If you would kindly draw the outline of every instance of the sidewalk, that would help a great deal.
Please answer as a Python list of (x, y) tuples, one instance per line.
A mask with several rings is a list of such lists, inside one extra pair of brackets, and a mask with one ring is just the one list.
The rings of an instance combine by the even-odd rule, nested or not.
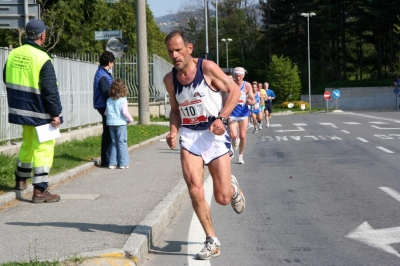
[(112, 169), (97, 167), (93, 161), (61, 174), (50, 176), (51, 192), (61, 195), (61, 202), (55, 203), (31, 204), (32, 185), (22, 193), (14, 191), (0, 196), (0, 263), (9, 262), (27, 262), (31, 260), (57, 260), (62, 261), (82, 257), (102, 257), (107, 259), (89, 259), (84, 261), (82, 265), (116, 265), (120, 264), (139, 265), (148, 252), (149, 240), (157, 238), (165, 228), (181, 203), (189, 199), (186, 186), (183, 180), (179, 157), (179, 149), (170, 150), (164, 140), (165, 134), (130, 148), (130, 169)]

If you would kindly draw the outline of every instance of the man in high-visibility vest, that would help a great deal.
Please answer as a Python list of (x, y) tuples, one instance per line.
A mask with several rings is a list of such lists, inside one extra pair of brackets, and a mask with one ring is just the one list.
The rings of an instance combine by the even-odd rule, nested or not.
[(61, 199), (59, 195), (49, 193), (48, 189), (49, 173), (53, 163), (55, 140), (51, 140), (40, 142), (35, 127), (51, 123), (50, 124), (57, 129), (62, 122), (62, 109), (55, 71), (51, 58), (47, 52), (41, 47), (45, 41), (47, 27), (43, 21), (35, 19), (28, 22), (26, 26), (26, 38), (23, 45), (11, 51), (7, 60), (3, 73), (3, 80), (6, 85), (9, 111), (8, 119), (10, 123), (22, 125), (23, 130), (22, 135), (23, 140), (17, 158), (17, 166), (15, 171), (16, 183), (15, 189), (19, 190), (23, 190), (27, 188), (26, 180), (30, 177), (33, 170), (33, 178), (32, 182), (34, 189), (32, 203), (57, 202)]

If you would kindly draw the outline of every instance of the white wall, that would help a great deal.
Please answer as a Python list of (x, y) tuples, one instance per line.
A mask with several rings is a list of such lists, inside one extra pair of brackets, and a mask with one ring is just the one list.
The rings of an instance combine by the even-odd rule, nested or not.
[[(331, 95), (334, 90), (339, 90), (341, 94), (340, 98), (337, 100), (331, 96), (331, 98), (328, 102), (329, 108), (333, 108), (336, 109), (336, 101), (337, 103), (338, 109), (344, 110), (359, 109), (396, 109), (396, 95), (397, 97), (397, 105), (400, 105), (400, 94), (393, 94), (394, 87), (355, 87), (353, 88), (326, 88), (325, 92), (326, 91), (330, 91)], [(326, 101), (322, 94), (320, 95), (311, 95), (311, 107), (326, 107)], [(307, 102), (308, 102), (308, 95), (301, 95), (301, 100)]]

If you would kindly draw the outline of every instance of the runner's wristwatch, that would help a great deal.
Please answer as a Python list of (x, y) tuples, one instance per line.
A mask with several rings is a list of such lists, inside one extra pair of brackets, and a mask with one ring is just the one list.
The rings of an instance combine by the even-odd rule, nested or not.
[(226, 125), (228, 124), (228, 119), (224, 117), (220, 116), (219, 116), (215, 119), (220, 119), (223, 124)]

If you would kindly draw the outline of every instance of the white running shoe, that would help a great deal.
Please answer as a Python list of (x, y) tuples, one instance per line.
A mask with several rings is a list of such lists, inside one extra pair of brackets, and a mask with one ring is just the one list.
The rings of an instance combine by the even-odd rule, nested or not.
[(244, 164), (243, 155), (239, 155), (238, 158), (238, 163), (240, 164)]
[(245, 207), (245, 198), (243, 193), (240, 188), (237, 180), (234, 175), (231, 175), (231, 183), (235, 190), (236, 198), (232, 197), (231, 201), (231, 205), (236, 213), (240, 214), (241, 213), (242, 213)]
[(206, 241), (203, 243), (205, 244), (203, 248), (200, 252), (196, 254), (196, 259), (201, 260), (209, 260), (212, 258), (220, 255), (220, 249), (221, 245), (219, 241), (218, 240), (211, 237), (206, 237)]
[(262, 125), (263, 124), (259, 123), (259, 128), (258, 126), (259, 130), (262, 130)]
[(266, 127), (269, 127), (270, 125), (268, 121)]

